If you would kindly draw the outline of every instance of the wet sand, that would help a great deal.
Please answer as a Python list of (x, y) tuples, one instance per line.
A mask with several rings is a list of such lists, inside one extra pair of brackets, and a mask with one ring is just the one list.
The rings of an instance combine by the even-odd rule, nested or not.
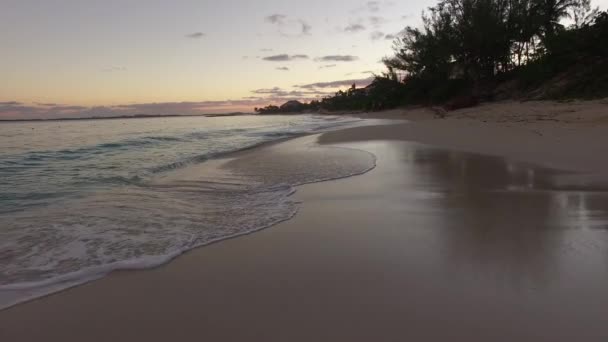
[[(0, 339), (8, 341), (164, 341), (168, 340), (259, 341), (608, 341), (608, 187), (604, 181), (605, 160), (596, 161), (593, 155), (572, 152), (533, 137), (523, 142), (526, 131), (487, 131), (474, 125), (453, 126), (449, 136), (442, 136), (442, 123), (434, 120), (436, 129), (398, 125), (350, 129), (321, 136), (322, 143), (368, 151), (377, 156), (377, 168), (365, 174), (345, 179), (300, 186), (295, 197), (303, 202), (297, 217), (269, 229), (195, 250), (158, 269), (139, 272), (119, 272), (101, 280), (0, 312)], [(258, 161), (290, 154), (279, 144), (245, 153), (245, 157)], [(454, 145), (456, 150), (446, 150), (403, 140), (427, 141), (439, 146)], [(587, 141), (589, 150), (601, 149), (601, 141)], [(585, 173), (554, 170), (551, 164)]]

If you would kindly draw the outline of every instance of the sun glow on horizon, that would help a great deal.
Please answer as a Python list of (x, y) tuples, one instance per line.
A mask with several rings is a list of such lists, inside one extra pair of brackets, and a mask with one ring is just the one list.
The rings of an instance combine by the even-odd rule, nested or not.
[[(407, 25), (419, 26), (421, 11), (436, 2), (435, 0), (393, 1), (312, 0), (305, 3), (270, 0), (251, 2), (228, 0), (223, 2), (182, 0), (176, 1), (110, 1), (77, 0), (55, 1), (9, 0), (0, 15), (0, 43), (3, 48), (3, 62), (0, 66), (3, 81), (0, 85), (0, 118), (76, 116), (90, 115), (92, 110), (112, 112), (126, 108), (151, 111), (186, 110), (180, 114), (212, 112), (252, 111), (253, 107), (293, 100), (310, 100), (330, 94), (352, 82), (363, 84), (374, 73), (380, 73), (384, 68), (380, 59), (392, 53), (392, 38)], [(608, 0), (596, 1), (604, 9)]]

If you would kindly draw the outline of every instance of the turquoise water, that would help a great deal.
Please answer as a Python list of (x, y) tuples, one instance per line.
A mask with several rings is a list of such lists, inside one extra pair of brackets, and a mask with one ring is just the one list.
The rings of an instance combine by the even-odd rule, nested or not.
[[(297, 204), (289, 199), (297, 182), (283, 175), (279, 183), (266, 175), (252, 175), (224, 173), (202, 174), (195, 179), (184, 180), (171, 175), (236, 151), (278, 139), (340, 127), (359, 124), (361, 120), (351, 118), (307, 115), (296, 116), (184, 117), (137, 119), (1, 123), (0, 131), (0, 308), (98, 278), (115, 269), (147, 268), (161, 264), (189, 249), (215, 241), (261, 229), (290, 218), (297, 212)], [(365, 171), (371, 162), (348, 170), (327, 169), (322, 178), (341, 177)], [(305, 181), (315, 181), (313, 172)]]

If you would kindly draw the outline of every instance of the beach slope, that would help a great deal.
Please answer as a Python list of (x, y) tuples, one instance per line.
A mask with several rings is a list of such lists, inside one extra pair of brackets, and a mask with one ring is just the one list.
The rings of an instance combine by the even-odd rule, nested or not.
[[(377, 167), (364, 175), (300, 186), (295, 196), (301, 203), (297, 217), (265, 230), (195, 250), (162, 267), (147, 271), (115, 273), (98, 281), (0, 312), (0, 339), (8, 341), (164, 341), (168, 340), (261, 341), (608, 341), (605, 319), (608, 315), (608, 212), (607, 161), (597, 157), (607, 146), (604, 126), (563, 126), (557, 123), (524, 125), (452, 117), (444, 120), (419, 120), (406, 124), (356, 128), (291, 140), (289, 144), (307, 143), (316, 138), (322, 145), (366, 151), (376, 156)], [(241, 158), (265, 160), (280, 152), (282, 143), (242, 153)]]

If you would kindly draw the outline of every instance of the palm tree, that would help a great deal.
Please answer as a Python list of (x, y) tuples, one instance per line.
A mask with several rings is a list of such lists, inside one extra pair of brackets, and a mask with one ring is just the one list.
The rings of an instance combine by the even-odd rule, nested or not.
[(556, 32), (564, 27), (560, 23), (561, 19), (571, 17), (569, 10), (580, 5), (577, 0), (537, 0), (536, 8), (537, 12), (540, 16), (541, 23), (540, 23), (544, 33), (545, 40), (549, 40), (555, 36)]

